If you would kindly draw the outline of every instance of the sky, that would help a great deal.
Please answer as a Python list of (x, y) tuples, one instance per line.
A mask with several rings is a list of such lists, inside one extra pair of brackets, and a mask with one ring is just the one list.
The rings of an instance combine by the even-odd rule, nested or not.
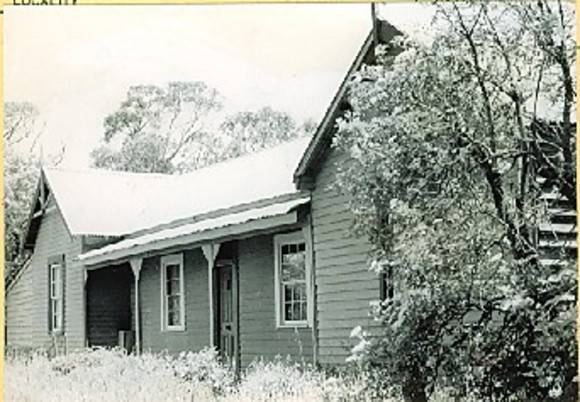
[[(103, 133), (102, 123), (105, 117), (117, 109), (130, 86), (140, 84), (163, 85), (170, 81), (204, 81), (221, 92), (226, 100), (225, 113), (255, 109), (266, 106), (288, 113), (299, 122), (308, 119), (320, 120), (371, 27), (371, 4), (255, 4), (243, 5), (18, 7), (5, 6), (4, 23), (4, 71), (5, 101), (30, 101), (39, 109), (44, 127), (42, 141), (44, 153), (49, 154), (66, 145), (65, 158), (60, 166), (68, 168), (87, 168), (90, 162), (89, 152), (98, 145)], [(423, 6), (398, 4), (381, 9), (381, 15), (399, 26), (413, 27), (418, 20), (424, 20), (431, 15)]]

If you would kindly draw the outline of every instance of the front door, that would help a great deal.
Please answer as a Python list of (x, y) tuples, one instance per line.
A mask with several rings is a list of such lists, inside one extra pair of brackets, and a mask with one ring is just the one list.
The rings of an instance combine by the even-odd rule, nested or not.
[(237, 365), (237, 351), (238, 347), (237, 338), (237, 284), (235, 266), (231, 263), (218, 264), (219, 290), (219, 349), (223, 359), (235, 368)]

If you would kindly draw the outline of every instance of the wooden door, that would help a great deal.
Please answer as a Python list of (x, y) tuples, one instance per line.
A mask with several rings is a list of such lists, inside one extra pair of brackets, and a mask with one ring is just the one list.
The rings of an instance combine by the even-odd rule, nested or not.
[(233, 264), (228, 263), (218, 267), (219, 287), (219, 347), (220, 353), (224, 361), (237, 368), (237, 353), (238, 349), (237, 334), (237, 284), (235, 268)]

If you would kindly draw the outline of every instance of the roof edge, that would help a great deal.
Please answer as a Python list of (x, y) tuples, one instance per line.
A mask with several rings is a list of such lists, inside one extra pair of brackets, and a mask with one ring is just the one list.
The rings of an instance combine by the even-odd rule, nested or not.
[(12, 289), (20, 279), (25, 271), (30, 268), (32, 259), (31, 256), (24, 264), (16, 274), (15, 276), (5, 289), (5, 291), (6, 297)]
[[(283, 226), (298, 223), (298, 214), (296, 207), (310, 202), (310, 196), (296, 197), (290, 201), (276, 202), (243, 211), (238, 211), (207, 219), (207, 221), (218, 220), (230, 215), (234, 217), (246, 214), (255, 210), (267, 210), (273, 207), (284, 207), (283, 210), (268, 213), (262, 216), (245, 218), (239, 221), (225, 222), (214, 227), (202, 228), (195, 230), (190, 226), (200, 224), (206, 221), (186, 222), (175, 227), (161, 229), (132, 238), (126, 238), (121, 243), (125, 242), (124, 246), (119, 248), (120, 244), (114, 243), (87, 252), (79, 256), (79, 260), (84, 264), (98, 269), (102, 264), (106, 265), (138, 255), (145, 255), (176, 247), (205, 242), (230, 236), (237, 236), (244, 235), (253, 231)], [(180, 233), (179, 229), (186, 227), (191, 231)], [(165, 236), (155, 237), (165, 232)]]
[(377, 18), (374, 22), (373, 26), (358, 52), (343, 80), (325, 113), (325, 114), (315, 133), (307, 147), (294, 173), (293, 180), (298, 189), (308, 188), (303, 179), (308, 174), (310, 169), (320, 158), (324, 153), (329, 141), (333, 137), (331, 128), (335, 121), (335, 115), (346, 93), (349, 79), (352, 77), (353, 73), (359, 70), (365, 59), (371, 51), (378, 35), (380, 43), (387, 43), (394, 37), (398, 35), (405, 35), (398, 28), (386, 21)]
[(90, 237), (108, 237), (112, 239), (120, 239), (124, 240), (142, 236), (151, 233), (172, 228), (186, 224), (200, 222), (205, 220), (217, 218), (224, 215), (243, 212), (250, 209), (263, 207), (269, 205), (301, 198), (309, 196), (307, 192), (298, 190), (288, 193), (278, 195), (249, 202), (236, 204), (231, 206), (212, 210), (198, 214), (176, 219), (169, 221), (160, 223), (150, 227), (144, 228), (127, 233), (113, 235), (109, 234), (81, 232), (75, 234)]
[(351, 65), (329, 105), (321, 122), (317, 128), (315, 134), (311, 139), (294, 173), (294, 182), (300, 189), (300, 180), (306, 174), (309, 167), (316, 158), (316, 155), (321, 147), (324, 134), (332, 122), (332, 117), (338, 108), (340, 102), (344, 96), (349, 79), (355, 71), (359, 69), (364, 58), (368, 52), (373, 42), (373, 33), (374, 29), (371, 29)]

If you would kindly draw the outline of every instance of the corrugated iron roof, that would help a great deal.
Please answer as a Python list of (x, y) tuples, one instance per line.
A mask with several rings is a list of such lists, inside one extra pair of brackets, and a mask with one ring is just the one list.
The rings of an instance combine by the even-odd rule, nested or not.
[(296, 192), (292, 178), (292, 174), (310, 138), (301, 138), (257, 153), (233, 159), (183, 175), (166, 175), (119, 172), (91, 169), (79, 171), (44, 169), (49, 186), (72, 235), (120, 236), (150, 229), (156, 226), (210, 212)]
[(86, 263), (93, 264), (114, 259), (125, 258), (133, 253), (143, 253), (168, 246), (160, 242), (170, 242), (173, 246), (181, 240), (188, 244), (196, 241), (190, 236), (197, 235), (198, 240), (206, 241), (215, 237), (217, 229), (239, 226), (251, 222), (284, 215), (301, 205), (309, 203), (310, 197), (297, 197), (297, 198), (254, 208), (250, 208), (244, 211), (225, 214), (221, 216), (159, 230), (123, 240), (88, 252), (78, 257)]

